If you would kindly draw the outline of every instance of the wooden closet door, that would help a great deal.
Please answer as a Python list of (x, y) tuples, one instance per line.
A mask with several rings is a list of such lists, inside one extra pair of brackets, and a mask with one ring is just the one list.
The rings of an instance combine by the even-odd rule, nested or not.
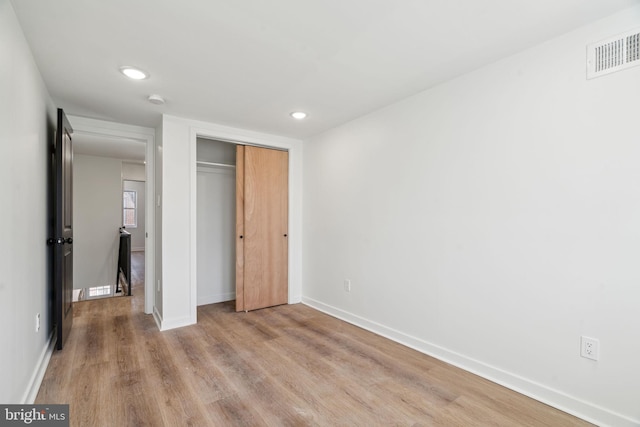
[(288, 303), (288, 153), (284, 151), (239, 145), (237, 150), (236, 181), (236, 227), (238, 235), (236, 269), (236, 311), (247, 311)]

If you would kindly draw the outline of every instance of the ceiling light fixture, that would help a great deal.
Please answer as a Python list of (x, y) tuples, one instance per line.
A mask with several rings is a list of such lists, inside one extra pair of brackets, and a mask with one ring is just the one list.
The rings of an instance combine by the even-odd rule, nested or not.
[(307, 115), (305, 112), (297, 111), (298, 112), (293, 112), (289, 114), (294, 118), (298, 120), (301, 120), (307, 117)]
[(124, 67), (120, 67), (120, 72), (129, 78), (135, 80), (141, 80), (149, 78), (149, 74), (137, 68), (128, 66), (122, 66)]

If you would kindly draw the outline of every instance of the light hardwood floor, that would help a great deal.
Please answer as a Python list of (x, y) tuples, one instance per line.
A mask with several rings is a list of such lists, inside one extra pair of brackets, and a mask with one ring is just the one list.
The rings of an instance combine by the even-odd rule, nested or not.
[(70, 403), (71, 426), (293, 426), (297, 425), (342, 426), (586, 426), (590, 424), (483, 379), (336, 319), (303, 305), (287, 305), (245, 313), (235, 313), (233, 302), (205, 306), (198, 308), (198, 324), (166, 332), (159, 332), (151, 316), (142, 314), (143, 291), (134, 283), (134, 296), (76, 303), (73, 329), (66, 348), (53, 355), (35, 403)]

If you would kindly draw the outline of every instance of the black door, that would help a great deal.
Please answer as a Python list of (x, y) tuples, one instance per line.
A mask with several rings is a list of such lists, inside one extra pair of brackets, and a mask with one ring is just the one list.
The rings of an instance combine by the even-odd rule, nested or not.
[(54, 237), (52, 241), (54, 249), (53, 266), (55, 297), (55, 319), (57, 331), (57, 349), (61, 350), (69, 335), (72, 326), (73, 314), (72, 306), (73, 290), (73, 241), (72, 190), (72, 166), (73, 156), (71, 135), (73, 131), (62, 109), (58, 109), (57, 125), (53, 157), (53, 172), (55, 200), (54, 205)]

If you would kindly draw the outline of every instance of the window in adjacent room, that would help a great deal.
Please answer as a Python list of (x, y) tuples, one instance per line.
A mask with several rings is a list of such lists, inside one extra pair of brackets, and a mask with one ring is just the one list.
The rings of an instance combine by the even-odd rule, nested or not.
[(126, 228), (137, 228), (137, 192), (132, 190), (124, 190), (123, 193), (123, 226)]

